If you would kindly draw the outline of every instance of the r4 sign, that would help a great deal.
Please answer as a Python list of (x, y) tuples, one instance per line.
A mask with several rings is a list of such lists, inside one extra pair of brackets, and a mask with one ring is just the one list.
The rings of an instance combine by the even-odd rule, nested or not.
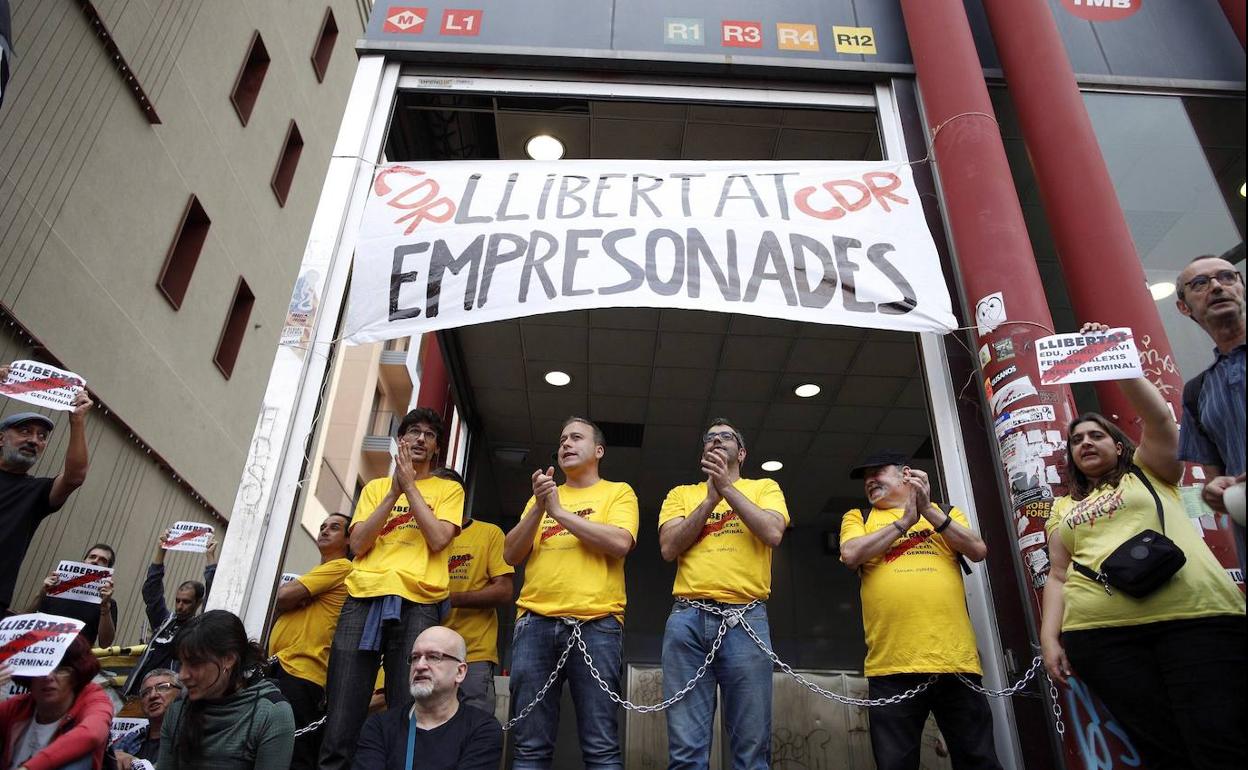
[(483, 14), (483, 10), (446, 9), (442, 15), (441, 35), (468, 36), (476, 36), (480, 34)]

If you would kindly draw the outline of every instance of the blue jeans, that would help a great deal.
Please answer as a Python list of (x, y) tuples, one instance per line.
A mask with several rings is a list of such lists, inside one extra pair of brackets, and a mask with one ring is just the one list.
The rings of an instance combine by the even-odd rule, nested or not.
[[(569, 684), (575, 709), (583, 767), (608, 770), (623, 770), (622, 755), (619, 740), (616, 706), (600, 688), (591, 675), (578, 648), (574, 647), (555, 682), (540, 703), (511, 730), (514, 752), (513, 770), (544, 770), (552, 766), (559, 722), (561, 692), (565, 681)], [(574, 627), (560, 619), (525, 613), (514, 625), (510, 682), (512, 716), (531, 703), (554, 669)], [(608, 617), (582, 623), (581, 634), (596, 669), (612, 691), (619, 693), (622, 668), (622, 626), (614, 617)]]
[[(678, 702), (667, 710), (670, 770), (693, 768), (704, 770), (709, 767), (718, 684), (723, 702), (724, 718), (734, 770), (766, 770), (770, 768), (772, 687), (772, 663), (740, 625), (728, 629), (712, 664), (697, 685)], [(722, 617), (677, 600), (666, 623), (662, 655), (664, 698), (671, 697), (692, 679), (710, 651)], [(745, 619), (770, 649), (771, 643), (765, 605), (760, 603), (744, 615)]]

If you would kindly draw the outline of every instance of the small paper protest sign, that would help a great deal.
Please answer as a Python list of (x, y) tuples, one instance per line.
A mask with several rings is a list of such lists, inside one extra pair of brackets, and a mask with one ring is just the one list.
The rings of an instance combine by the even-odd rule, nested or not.
[(282, 573), (280, 579), (279, 587), (283, 586), (292, 581), (298, 579), (299, 575), (296, 573)]
[(1143, 376), (1138, 352), (1135, 345), (1131, 329), (1123, 327), (1102, 332), (1059, 334), (1041, 338), (1036, 341), (1037, 359), (1041, 384), (1060, 384), (1137, 378)]
[(101, 604), (100, 589), (104, 581), (112, 578), (114, 569), (71, 561), (62, 560), (56, 570), (59, 580), (57, 584), (46, 590), (49, 596), (97, 604)]
[(215, 530), (209, 525), (197, 522), (185, 521), (180, 521), (173, 524), (163, 544), (163, 550), (197, 552), (205, 552)]
[(85, 380), (77, 374), (46, 364), (29, 360), (18, 360), (11, 363), (8, 375), (0, 385), (0, 393), (11, 398), (58, 411), (72, 411), (74, 399), (85, 386)]
[(124, 736), (141, 729), (146, 730), (149, 724), (149, 720), (145, 718), (133, 718), (115, 717), (112, 721), (110, 728), (110, 737), (109, 741), (110, 745), (114, 743)]
[(30, 613), (0, 620), (0, 662), (11, 668), (11, 675), (17, 677), (30, 677), (47, 675), (58, 666), (67, 648), (85, 625), (83, 621), (44, 613)]
[(135, 759), (131, 764), (131, 770), (155, 770), (154, 766), (147, 760), (139, 759)]

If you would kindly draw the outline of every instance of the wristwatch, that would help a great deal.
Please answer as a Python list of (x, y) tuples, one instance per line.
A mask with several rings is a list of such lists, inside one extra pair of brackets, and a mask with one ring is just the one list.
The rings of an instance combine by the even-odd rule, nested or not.
[(944, 531), (949, 525), (952, 521), (952, 516), (946, 513), (946, 518), (939, 526), (934, 529), (934, 533), (938, 534)]

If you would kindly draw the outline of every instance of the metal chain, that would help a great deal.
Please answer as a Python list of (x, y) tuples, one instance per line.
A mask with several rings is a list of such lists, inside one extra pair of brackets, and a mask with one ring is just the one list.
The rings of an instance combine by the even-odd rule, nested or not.
[(327, 718), (324, 716), (316, 721), (311, 723), (304, 727), (299, 729), (294, 732), (294, 737), (297, 738), (307, 733), (313, 732), (323, 726)]
[(956, 674), (957, 679), (974, 691), (986, 696), (999, 698), (1012, 696), (1026, 687), (1029, 682), (1039, 671), (1044, 663), (1042, 657), (1036, 655), (1031, 666), (1017, 683), (1002, 690), (994, 690), (982, 687), (971, 680), (963, 674)]
[(560, 656), (555, 667), (542, 687), (538, 692), (534, 699), (512, 718), (503, 725), (503, 730), (508, 731), (517, 723), (526, 717), (544, 697), (557, 679), (558, 674), (565, 664), (574, 645), (580, 637), (580, 621), (574, 625), (568, 642)]
[(1059, 735), (1064, 737), (1065, 731), (1065, 726), (1063, 718), (1063, 711), (1060, 702), (1060, 694), (1056, 686), (1051, 677), (1046, 672), (1045, 676), (1049, 684), (1049, 693), (1056, 730)]

